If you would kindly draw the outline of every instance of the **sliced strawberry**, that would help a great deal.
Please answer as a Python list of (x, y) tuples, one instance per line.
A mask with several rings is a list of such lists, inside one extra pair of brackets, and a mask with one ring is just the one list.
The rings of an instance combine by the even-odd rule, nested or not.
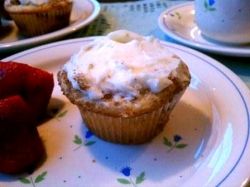
[(25, 64), (13, 62), (9, 62), (1, 63), (0, 61), (0, 88), (1, 90), (0, 95), (0, 99), (6, 97), (10, 95), (21, 95), (28, 103), (32, 109), (36, 117), (39, 118), (43, 116), (45, 112), (51, 96), (54, 85), (53, 79), (53, 75), (47, 72), (37, 68), (35, 68)]

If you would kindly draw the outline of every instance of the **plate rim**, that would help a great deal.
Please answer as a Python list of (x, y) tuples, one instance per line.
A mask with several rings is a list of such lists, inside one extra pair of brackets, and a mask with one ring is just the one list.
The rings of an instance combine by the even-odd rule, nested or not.
[(181, 8), (190, 6), (194, 11), (194, 2), (184, 2), (186, 3), (181, 3), (170, 7), (163, 11), (158, 18), (158, 25), (161, 30), (167, 35), (176, 41), (181, 43), (185, 45), (205, 52), (209, 52), (222, 55), (229, 56), (246, 57), (250, 57), (250, 48), (248, 49), (244, 48), (240, 48), (240, 46), (235, 46), (219, 45), (215, 46), (204, 43), (199, 43), (192, 40), (186, 39), (179, 34), (177, 34), (170, 29), (167, 28), (165, 23), (164, 22), (164, 16), (169, 13), (173, 11)]
[(88, 1), (93, 6), (93, 10), (89, 16), (78, 23), (79, 24), (74, 25), (70, 25), (61, 29), (45, 34), (38, 36), (37, 36), (30, 38), (25, 39), (12, 42), (0, 44), (0, 53), (1, 51), (4, 52), (10, 50), (18, 49), (25, 46), (30, 46), (39, 44), (44, 42), (49, 41), (55, 40), (74, 32), (78, 30), (87, 25), (97, 18), (100, 13), (101, 9), (100, 3), (96, 0), (85, 0)]
[[(217, 186), (224, 185), (227, 181), (231, 174), (237, 169), (246, 174), (247, 171), (243, 171), (242, 164), (243, 160), (245, 163), (250, 157), (250, 90), (242, 80), (231, 70), (216, 60), (200, 52), (178, 44), (174, 44), (166, 41), (160, 41), (167, 46), (169, 46), (186, 53), (200, 59), (201, 60), (206, 62), (206, 63), (214, 68), (225, 77), (236, 90), (244, 105), (246, 111), (247, 117), (247, 130), (248, 128), (247, 135), (246, 140), (245, 140), (243, 149), (240, 155), (236, 160), (237, 160), (233, 165), (233, 166), (229, 171), (220, 181), (216, 182)], [(40, 46), (20, 52), (16, 54), (10, 56), (3, 59), (3, 61), (9, 61), (14, 60), (33, 53), (36, 52), (59, 46), (75, 43), (79, 43), (88, 41), (92, 41), (94, 39), (103, 36), (92, 36), (94, 37), (89, 37), (72, 39), (56, 42), (51, 43)], [(243, 181), (239, 181), (239, 184), (242, 184)], [(250, 178), (248, 175), (248, 181)]]

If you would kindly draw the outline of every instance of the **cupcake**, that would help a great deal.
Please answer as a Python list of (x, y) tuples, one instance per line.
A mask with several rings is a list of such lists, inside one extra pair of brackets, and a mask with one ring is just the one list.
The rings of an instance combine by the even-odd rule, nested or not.
[(72, 0), (6, 0), (4, 5), (5, 9), (9, 14), (16, 24), (22, 34), (28, 36), (34, 36), (43, 34), (51, 32), (62, 28), (69, 25), (71, 11), (72, 9)]
[(126, 144), (141, 144), (149, 141), (162, 131), (166, 123), (173, 108), (183, 94), (190, 82), (191, 77), (187, 66), (180, 58), (173, 53), (157, 39), (149, 36), (145, 37), (125, 30), (119, 30), (111, 33), (104, 37), (100, 37), (83, 47), (78, 53), (74, 54), (58, 73), (58, 80), (62, 90), (69, 100), (79, 108), (82, 117), (88, 128), (98, 136), (105, 140), (117, 143)]

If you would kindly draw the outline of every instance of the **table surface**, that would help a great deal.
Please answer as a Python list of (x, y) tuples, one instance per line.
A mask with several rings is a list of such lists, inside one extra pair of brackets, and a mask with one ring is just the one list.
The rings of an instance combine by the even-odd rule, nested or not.
[[(100, 35), (104, 35), (111, 31), (119, 29), (125, 29), (133, 31), (145, 35), (153, 35), (158, 38), (166, 41), (175, 42), (170, 38), (165, 35), (160, 29), (157, 24), (157, 20), (161, 12), (167, 8), (177, 4), (186, 2), (189, 0), (142, 0), (138, 1), (134, 0), (99, 0), (101, 7), (101, 12), (98, 18), (87, 27), (80, 30), (70, 35), (63, 38), (64, 39), (76, 38), (83, 37)], [(209, 56), (217, 60), (229, 68), (242, 79), (250, 89), (250, 58), (241, 58), (221, 56), (212, 54), (206, 54)], [(0, 59), (8, 56), (13, 54), (13, 52), (7, 53), (0, 53)]]

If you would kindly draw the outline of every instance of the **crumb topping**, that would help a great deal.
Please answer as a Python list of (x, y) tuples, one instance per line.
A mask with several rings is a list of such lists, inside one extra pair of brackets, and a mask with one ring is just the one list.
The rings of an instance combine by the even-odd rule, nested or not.
[(180, 63), (183, 63), (180, 58), (175, 55), (162, 45), (158, 39), (150, 36), (144, 37), (132, 32), (124, 30), (120, 30), (111, 33), (104, 37), (98, 38), (89, 44), (85, 46), (77, 53), (73, 55), (69, 61), (65, 64), (63, 69), (67, 72), (68, 78), (72, 85), (76, 89), (81, 90), (86, 100), (96, 100), (110, 98), (114, 99), (114, 101), (118, 101), (122, 99), (131, 101), (141, 95), (147, 92), (157, 93), (161, 92), (164, 88), (168, 87), (173, 82), (168, 77), (176, 70)]

